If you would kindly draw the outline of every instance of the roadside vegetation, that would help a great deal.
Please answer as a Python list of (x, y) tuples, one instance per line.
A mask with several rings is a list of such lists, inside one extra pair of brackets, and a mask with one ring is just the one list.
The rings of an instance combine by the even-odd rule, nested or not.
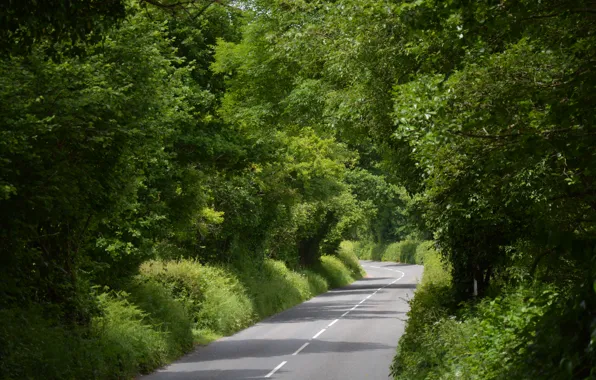
[(412, 303), (409, 323), (392, 369), (397, 379), (596, 379), (596, 55), (596, 12), (592, 0), (447, 1), (289, 0), (212, 1), (205, 0), (10, 1), (0, 19), (0, 378), (106, 378), (146, 372), (190, 349), (194, 342), (206, 342), (361, 275), (351, 251), (362, 258), (425, 264), (425, 276)]
[(172, 361), (193, 348), (195, 344), (206, 344), (215, 339), (232, 334), (258, 321), (302, 302), (333, 287), (346, 285), (361, 277), (363, 273), (354, 256), (343, 250), (336, 256), (323, 256), (319, 267), (312, 270), (292, 271), (281, 261), (269, 259), (251, 266), (234, 267), (202, 264), (195, 260), (166, 261), (154, 260), (143, 263), (139, 274), (129, 279), (123, 290), (97, 289), (94, 306), (96, 310), (89, 324), (74, 328), (49, 319), (43, 309), (9, 309), (0, 312), (3, 323), (0, 329), (3, 352), (0, 374), (7, 379), (131, 378), (140, 372), (146, 373)]
[(426, 252), (432, 248), (433, 241), (421, 241), (414, 239), (407, 239), (398, 242), (388, 243), (376, 243), (369, 241), (350, 241), (342, 242), (342, 246), (351, 249), (359, 259), (363, 260), (386, 261), (411, 264), (424, 264), (424, 260), (426, 256)]

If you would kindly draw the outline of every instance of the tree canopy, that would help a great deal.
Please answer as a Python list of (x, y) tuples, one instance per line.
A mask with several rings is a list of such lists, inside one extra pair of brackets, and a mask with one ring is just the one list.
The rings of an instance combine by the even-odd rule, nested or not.
[(473, 299), (474, 282), (481, 298), (494, 289), (528, 279), (561, 287), (569, 294), (564, 316), (548, 315), (552, 322), (573, 321), (570, 344), (542, 355), (553, 361), (569, 359), (579, 378), (587, 378), (595, 362), (594, 345), (596, 298), (596, 134), (594, 130), (596, 99), (595, 3), (588, 0), (463, 1), (261, 0), (232, 3), (223, 1), (117, 0), (100, 1), (42, 0), (27, 2), (8, 0), (0, 17), (0, 241), (0, 308), (27, 303), (43, 305), (69, 323), (85, 324), (95, 314), (90, 290), (97, 286), (114, 286), (137, 271), (143, 260), (193, 258), (202, 262), (229, 263), (277, 258), (295, 267), (316, 266), (322, 253), (334, 253), (344, 238), (388, 242), (412, 238), (433, 238), (453, 273), (456, 300)]

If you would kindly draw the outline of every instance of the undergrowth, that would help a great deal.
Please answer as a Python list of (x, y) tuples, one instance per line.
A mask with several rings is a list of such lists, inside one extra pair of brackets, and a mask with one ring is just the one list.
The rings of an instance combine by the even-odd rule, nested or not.
[(388, 244), (379, 243), (375, 243), (368, 241), (347, 241), (342, 243), (345, 247), (349, 247), (359, 259), (365, 260), (398, 262), (412, 264), (423, 264), (425, 253), (432, 248), (433, 241), (421, 241), (409, 239)]
[(342, 248), (336, 256), (322, 256), (319, 265), (309, 270), (290, 270), (283, 262), (267, 259), (261, 262), (226, 267), (201, 264), (193, 260), (149, 261), (141, 265), (139, 275), (118, 290), (101, 289), (95, 296), (97, 308), (96, 316), (85, 326), (66, 325), (40, 307), (0, 310), (0, 320), (7, 322), (0, 324), (0, 379), (56, 379), (93, 378), (113, 379), (130, 378), (139, 373), (147, 373), (173, 360), (192, 349), (195, 344), (206, 344), (222, 336), (234, 333), (264, 318), (298, 304), (333, 287), (343, 286), (362, 276), (363, 271), (351, 250)]
[[(593, 353), (596, 340), (594, 332), (582, 331), (575, 315), (582, 315), (573, 310), (572, 298), (590, 299), (585, 295), (571, 295), (552, 286), (536, 283), (524, 283), (502, 289), (497, 295), (457, 305), (452, 295), (450, 270), (443, 265), (438, 253), (430, 248), (420, 253), (419, 261), (424, 263), (425, 268), (422, 280), (410, 304), (405, 332), (400, 340), (392, 368), (393, 377), (398, 380), (513, 379), (596, 379), (596, 371), (592, 368), (584, 368), (577, 364), (587, 360)], [(568, 359), (555, 360), (579, 349), (586, 354), (584, 358), (570, 355)], [(568, 322), (563, 324), (559, 323), (563, 318)]]

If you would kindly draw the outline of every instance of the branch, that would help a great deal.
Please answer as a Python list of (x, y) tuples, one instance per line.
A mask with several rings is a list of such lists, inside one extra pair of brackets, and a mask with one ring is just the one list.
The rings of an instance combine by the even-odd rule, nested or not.
[(545, 18), (556, 17), (561, 15), (567, 12), (570, 13), (591, 13), (596, 14), (596, 9), (586, 8), (582, 8), (578, 9), (575, 9), (558, 12), (542, 15), (529, 16), (521, 19), (524, 20), (541, 19)]
[(522, 135), (521, 133), (503, 134), (499, 135), (495, 135), (485, 134), (485, 135), (469, 133), (450, 131), (448, 131), (449, 133), (465, 137), (477, 138), (492, 139), (501, 139), (514, 137), (518, 137)]
[(184, 2), (178, 2), (170, 4), (165, 4), (159, 1), (155, 0), (140, 0), (142, 4), (143, 3), (148, 3), (155, 6), (162, 8), (172, 9), (177, 8), (182, 8), (186, 6), (195, 3), (192, 0)]

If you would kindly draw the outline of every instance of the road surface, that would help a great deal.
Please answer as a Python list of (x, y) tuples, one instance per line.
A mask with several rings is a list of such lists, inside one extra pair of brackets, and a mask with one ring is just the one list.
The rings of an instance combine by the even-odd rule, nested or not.
[(267, 378), (289, 380), (345, 380), (388, 379), (390, 366), (398, 340), (403, 333), (406, 315), (408, 308), (407, 300), (413, 296), (413, 292), (422, 274), (422, 266), (382, 262), (360, 261), (368, 276), (346, 287), (329, 291), (297, 306), (280, 313), (236, 334), (200, 347), (180, 360), (148, 376), (143, 376), (141, 380), (202, 380), (211, 379), (226, 380)]

